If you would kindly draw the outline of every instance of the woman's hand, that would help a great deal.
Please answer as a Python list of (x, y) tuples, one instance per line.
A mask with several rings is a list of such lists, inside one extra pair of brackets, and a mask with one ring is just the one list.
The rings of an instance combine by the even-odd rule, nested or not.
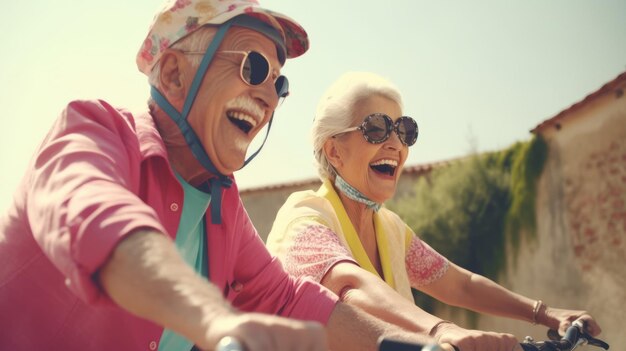
[(583, 321), (587, 332), (594, 337), (600, 334), (602, 330), (596, 321), (588, 312), (584, 311), (567, 310), (556, 308), (546, 307), (543, 311), (539, 310), (538, 322), (552, 329), (558, 330), (559, 334), (564, 335), (567, 329), (575, 320), (579, 320)]
[(446, 322), (438, 325), (431, 333), (441, 345), (451, 344), (460, 351), (481, 351), (485, 350), (496, 351), (522, 351), (519, 341), (514, 336), (510, 334), (464, 329), (450, 322)]
[(198, 346), (204, 349), (214, 349), (218, 341), (226, 336), (234, 337), (243, 347), (246, 351), (279, 350), (328, 351), (326, 334), (321, 324), (314, 322), (305, 322), (259, 313), (243, 313), (236, 315), (223, 317), (218, 321), (213, 322), (207, 334), (206, 343)]

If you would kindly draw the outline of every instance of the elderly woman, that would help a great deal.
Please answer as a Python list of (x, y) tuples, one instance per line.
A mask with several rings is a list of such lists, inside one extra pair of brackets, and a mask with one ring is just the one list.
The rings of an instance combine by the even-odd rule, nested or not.
[(413, 331), (428, 333), (442, 342), (449, 342), (461, 350), (511, 350), (518, 346), (514, 335), (467, 330), (428, 314), (414, 305), (410, 287), (418, 289), (448, 304), (467, 308), (477, 312), (513, 318), (562, 329), (578, 317), (586, 320), (591, 334), (599, 334), (600, 328), (590, 315), (582, 311), (571, 311), (549, 307), (540, 300), (534, 300), (512, 292), (484, 277), (470, 272), (449, 261), (424, 242), (395, 214), (381, 205), (393, 196), (410, 148), (418, 138), (418, 126), (414, 119), (403, 115), (401, 97), (396, 88), (382, 77), (366, 73), (349, 73), (342, 76), (327, 92), (319, 104), (312, 131), (315, 156), (323, 183), (318, 192), (306, 191), (292, 194), (279, 212), (267, 241), (269, 250), (281, 259), (287, 270), (295, 276), (309, 276), (332, 290), (344, 301), (357, 306), (378, 317)]

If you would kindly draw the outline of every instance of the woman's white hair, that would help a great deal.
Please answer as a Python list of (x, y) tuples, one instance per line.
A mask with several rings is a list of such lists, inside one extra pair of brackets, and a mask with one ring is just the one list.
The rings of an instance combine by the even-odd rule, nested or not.
[(402, 110), (403, 105), (401, 95), (396, 86), (386, 79), (376, 74), (365, 72), (347, 72), (334, 82), (325, 93), (318, 104), (312, 128), (311, 135), (314, 150), (315, 160), (319, 176), (323, 179), (327, 178), (333, 179), (336, 171), (328, 161), (323, 151), (323, 147), (326, 141), (341, 131), (351, 127), (355, 118), (361, 118), (366, 116), (353, 116), (354, 107), (360, 102), (373, 96), (381, 96), (396, 102)]
[[(204, 26), (196, 31), (178, 41), (170, 46), (170, 48), (182, 51), (197, 52), (205, 52), (212, 40), (217, 30), (217, 27), (209, 26)], [(160, 73), (160, 62), (157, 62), (150, 73), (148, 80), (150, 85), (160, 89), (160, 83), (159, 79)], [(197, 69), (203, 57), (203, 55), (192, 54), (194, 55), (187, 55), (192, 68)], [(148, 104), (151, 109), (157, 104), (149, 97)]]

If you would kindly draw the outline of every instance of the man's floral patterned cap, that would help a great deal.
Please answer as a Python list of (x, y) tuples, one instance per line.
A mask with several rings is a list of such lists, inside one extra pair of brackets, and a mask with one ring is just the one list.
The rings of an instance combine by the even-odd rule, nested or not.
[(262, 8), (256, 0), (168, 0), (164, 6), (155, 16), (149, 32), (136, 57), (136, 62), (140, 71), (147, 75), (151, 73), (152, 68), (159, 59), (163, 51), (179, 40), (205, 25), (219, 25), (239, 15), (243, 14), (255, 17), (266, 22), (278, 30), (283, 37), (287, 51), (286, 56), (290, 58), (298, 57), (307, 51), (309, 45), (307, 33), (299, 24), (287, 16)]

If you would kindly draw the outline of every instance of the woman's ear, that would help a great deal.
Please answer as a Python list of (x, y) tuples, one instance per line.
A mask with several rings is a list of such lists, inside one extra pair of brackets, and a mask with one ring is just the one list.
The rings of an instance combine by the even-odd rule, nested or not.
[(167, 49), (163, 54), (159, 61), (160, 69), (159, 80), (161, 92), (171, 104), (178, 108), (179, 102), (182, 109), (186, 95), (185, 73), (188, 67), (188, 63), (184, 58), (184, 54), (179, 51)]
[(331, 137), (325, 142), (323, 147), (323, 151), (328, 161), (335, 169), (339, 169), (343, 163), (342, 160), (340, 151), (336, 142), (336, 139)]

